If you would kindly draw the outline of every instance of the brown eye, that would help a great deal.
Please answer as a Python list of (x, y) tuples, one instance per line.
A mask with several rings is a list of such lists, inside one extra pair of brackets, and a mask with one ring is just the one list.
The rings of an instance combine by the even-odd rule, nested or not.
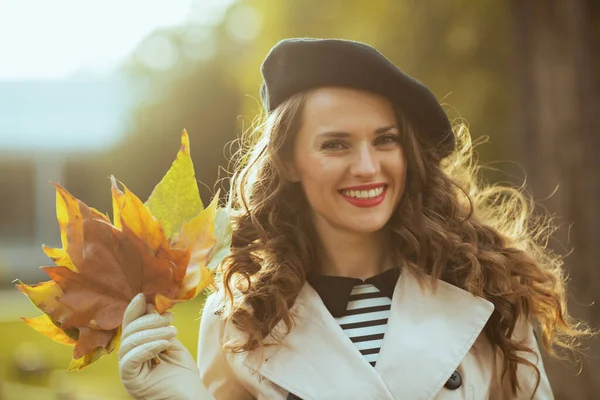
[(375, 143), (376, 145), (385, 146), (386, 146), (399, 143), (399, 136), (394, 134), (385, 134), (387, 135), (382, 135), (376, 138)]
[(320, 147), (320, 150), (340, 150), (345, 148), (345, 144), (343, 141), (337, 140), (332, 140), (324, 142)]

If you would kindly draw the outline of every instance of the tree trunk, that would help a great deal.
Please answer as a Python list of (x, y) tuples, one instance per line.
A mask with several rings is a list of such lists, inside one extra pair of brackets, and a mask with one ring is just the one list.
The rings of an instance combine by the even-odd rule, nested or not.
[[(519, 76), (520, 99), (516, 102), (520, 119), (521, 159), (528, 177), (528, 185), (543, 207), (556, 216), (556, 220), (562, 227), (556, 237), (560, 240), (550, 245), (562, 254), (572, 251), (565, 261), (569, 278), (569, 307), (574, 316), (587, 321), (596, 328), (600, 319), (599, 306), (592, 304), (600, 290), (600, 143), (598, 116), (600, 112), (600, 94), (595, 56), (599, 50), (592, 29), (593, 14), (599, 18), (598, 9), (593, 7), (594, 0), (513, 0), (512, 6), (516, 29), (515, 42), (517, 69)], [(579, 365), (546, 359), (546, 368), (557, 399), (596, 399), (600, 390), (600, 366), (597, 339), (588, 352), (597, 359), (586, 359)], [(583, 370), (575, 377), (580, 366)]]

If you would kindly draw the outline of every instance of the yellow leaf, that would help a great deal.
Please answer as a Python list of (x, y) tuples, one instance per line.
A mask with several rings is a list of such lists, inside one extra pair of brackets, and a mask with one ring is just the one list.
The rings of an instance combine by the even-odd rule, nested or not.
[[(214, 282), (213, 275), (211, 271), (204, 265), (200, 265), (198, 268), (194, 268), (191, 272), (191, 278), (188, 282), (184, 280), (184, 284), (181, 290), (187, 290), (187, 294), (186, 292), (180, 299), (186, 300), (193, 299), (206, 288)], [(192, 284), (193, 280), (196, 283)]]
[(72, 359), (70, 364), (68, 368), (68, 371), (80, 370), (88, 365), (94, 362), (103, 356), (110, 353), (119, 347), (121, 335), (121, 329), (119, 328), (114, 336), (109, 343), (106, 349), (101, 347), (98, 347), (81, 357), (76, 359)]
[(106, 222), (110, 223), (110, 219), (109, 218), (106, 214), (102, 213), (96, 209), (92, 207), (89, 207), (90, 211), (91, 211), (94, 218), (97, 219), (102, 220)]
[(116, 185), (115, 180), (113, 176), (111, 176), (111, 191), (112, 197), (113, 219), (113, 224), (117, 229), (122, 230), (122, 227), (120, 211), (123, 207), (124, 197), (125, 197), (124, 193), (120, 191)]
[(47, 256), (54, 261), (56, 265), (66, 267), (70, 269), (75, 272), (77, 272), (77, 268), (73, 263), (68, 253), (63, 249), (56, 248), (52, 248), (42, 245), (42, 249)]
[(179, 302), (175, 299), (170, 299), (159, 293), (155, 297), (155, 308), (159, 314), (161, 314), (172, 307)]
[(199, 214), (189, 221), (184, 222), (175, 243), (176, 247), (190, 248), (192, 252), (202, 249), (208, 249), (213, 247), (215, 242), (214, 233), (214, 226), (219, 196), (218, 192), (214, 197), (210, 205), (206, 209), (202, 210)]
[(170, 299), (164, 296), (160, 293), (156, 295), (155, 300), (156, 309), (160, 314), (172, 308), (176, 304), (195, 298), (199, 294), (207, 287), (214, 282), (212, 272), (204, 266), (200, 266), (197, 268), (193, 268), (187, 274), (182, 287), (175, 299)]
[(83, 217), (79, 205), (79, 201), (61, 186), (55, 183), (51, 183), (56, 187), (56, 206), (57, 218), (60, 230), (63, 250), (68, 253), (71, 260), (71, 264), (75, 269), (82, 256), (83, 232)]
[(214, 233), (215, 223), (219, 193), (217, 193), (208, 207), (200, 212), (196, 217), (189, 221), (184, 222), (180, 232), (173, 246), (179, 248), (190, 249), (191, 253), (190, 260), (180, 288), (174, 298), (168, 298), (160, 293), (156, 295), (155, 300), (156, 310), (161, 313), (169, 309), (175, 304), (192, 299), (213, 282), (213, 277), (212, 273), (206, 266), (207, 262), (215, 247), (216, 242)]
[(81, 357), (76, 359), (72, 359), (70, 364), (67, 371), (79, 370), (96, 361), (108, 352), (102, 347), (97, 347), (97, 348)]
[(33, 318), (21, 318), (25, 323), (38, 332), (50, 338), (56, 342), (62, 344), (71, 346), (75, 345), (76, 341), (68, 336), (62, 329), (56, 326), (46, 314)]
[(204, 208), (200, 197), (192, 161), (190, 155), (190, 146), (188, 133), (184, 130), (182, 133), (181, 146), (176, 158), (170, 168), (162, 179), (155, 187), (146, 203), (145, 203), (154, 217), (160, 222), (164, 230), (166, 237), (170, 239), (175, 234), (179, 231), (183, 223), (195, 217)]
[(116, 179), (111, 176), (113, 199), (113, 207), (116, 207), (115, 216), (119, 221), (119, 228), (122, 229), (122, 222), (125, 221), (129, 229), (155, 251), (158, 250), (161, 245), (166, 239), (165, 235), (160, 225), (140, 199), (136, 196), (123, 185), (124, 193), (119, 190)]
[(57, 298), (63, 295), (63, 290), (53, 281), (47, 281), (31, 286), (24, 284), (20, 280), (16, 287), (29, 298), (32, 303), (39, 309), (44, 312), (48, 312), (46, 310), (55, 308), (59, 305)]

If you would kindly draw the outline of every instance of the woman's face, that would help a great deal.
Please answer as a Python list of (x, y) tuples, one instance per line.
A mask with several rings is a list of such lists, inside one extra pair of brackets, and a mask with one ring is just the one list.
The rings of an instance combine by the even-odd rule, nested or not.
[(406, 163), (399, 139), (399, 128), (390, 102), (383, 97), (367, 92), (348, 88), (326, 87), (309, 92), (303, 111), (301, 128), (295, 139), (293, 156), (294, 162), (290, 169), (292, 179), (301, 183), (314, 214), (317, 227), (327, 224), (333, 228), (359, 233), (370, 233), (378, 231), (387, 223), (401, 198), (404, 188)]

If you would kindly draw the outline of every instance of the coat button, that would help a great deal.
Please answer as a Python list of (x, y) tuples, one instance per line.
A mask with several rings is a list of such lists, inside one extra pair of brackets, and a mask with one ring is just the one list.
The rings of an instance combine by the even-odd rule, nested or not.
[(455, 370), (454, 372), (447, 381), (445, 385), (445, 387), (451, 390), (455, 390), (459, 388), (462, 384), (462, 378), (459, 372)]

